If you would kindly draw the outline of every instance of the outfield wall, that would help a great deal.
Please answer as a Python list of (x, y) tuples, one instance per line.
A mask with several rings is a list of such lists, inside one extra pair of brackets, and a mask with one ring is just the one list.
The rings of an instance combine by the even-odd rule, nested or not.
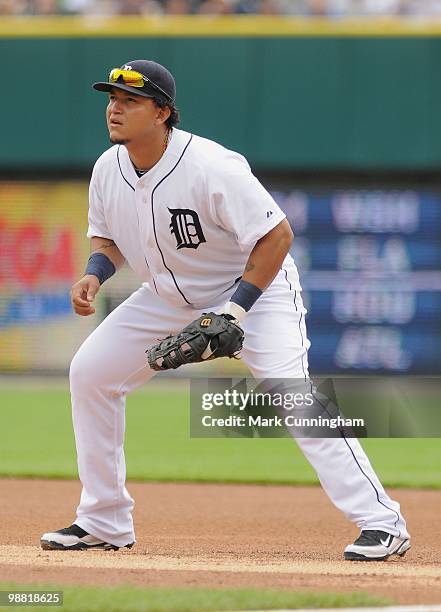
[(91, 82), (105, 79), (109, 70), (127, 60), (142, 57), (153, 58), (165, 64), (176, 76), (183, 128), (217, 140), (245, 154), (255, 168), (278, 170), (388, 169), (437, 170), (441, 161), (441, 131), (438, 127), (441, 102), (441, 25), (397, 20), (331, 22), (322, 20), (250, 17), (228, 19), (206, 17), (91, 19), (62, 17), (54, 19), (0, 19), (0, 54), (3, 65), (8, 67), (0, 103), (1, 116), (7, 120), (2, 124), (1, 170), (41, 169), (88, 170), (108, 143), (104, 119), (105, 97), (91, 89)]

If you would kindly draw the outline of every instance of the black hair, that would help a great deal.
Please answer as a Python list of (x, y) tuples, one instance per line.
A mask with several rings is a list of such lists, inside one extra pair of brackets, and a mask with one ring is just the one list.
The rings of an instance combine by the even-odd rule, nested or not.
[(171, 112), (168, 118), (165, 123), (168, 128), (172, 128), (176, 126), (180, 123), (180, 110), (176, 107), (174, 102), (168, 101), (163, 98), (158, 97), (154, 97), (153, 100), (156, 105), (160, 108), (164, 108), (168, 106)]

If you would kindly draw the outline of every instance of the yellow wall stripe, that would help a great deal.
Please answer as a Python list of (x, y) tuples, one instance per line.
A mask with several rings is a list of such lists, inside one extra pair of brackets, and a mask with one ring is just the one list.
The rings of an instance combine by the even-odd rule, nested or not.
[(336, 19), (301, 17), (235, 16), (154, 16), (146, 18), (135, 16), (114, 17), (82, 16), (28, 17), (0, 17), (0, 38), (37, 38), (122, 37), (326, 37), (441, 37), (441, 19), (410, 19), (390, 17), (386, 18), (352, 18)]

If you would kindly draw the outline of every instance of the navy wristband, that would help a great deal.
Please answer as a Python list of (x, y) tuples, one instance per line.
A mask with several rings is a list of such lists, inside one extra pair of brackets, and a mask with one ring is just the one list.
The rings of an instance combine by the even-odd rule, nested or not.
[(95, 275), (98, 279), (101, 285), (116, 272), (115, 266), (109, 258), (105, 255), (101, 253), (93, 253), (89, 258), (86, 269), (85, 274), (90, 274)]
[(242, 307), (247, 313), (253, 305), (262, 294), (262, 290), (255, 286), (255, 285), (244, 280), (240, 280), (239, 284), (234, 293), (231, 297), (230, 301), (235, 303)]

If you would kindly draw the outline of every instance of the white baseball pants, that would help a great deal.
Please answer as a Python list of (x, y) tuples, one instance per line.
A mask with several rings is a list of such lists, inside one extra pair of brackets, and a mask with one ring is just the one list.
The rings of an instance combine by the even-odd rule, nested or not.
[[(176, 333), (203, 312), (190, 307), (179, 308), (165, 302), (154, 292), (143, 285), (102, 322), (80, 347), (71, 364), (70, 382), (79, 474), (83, 488), (75, 522), (86, 531), (107, 542), (120, 547), (135, 541), (132, 513), (134, 503), (125, 486), (126, 472), (124, 452), (125, 412), (126, 395), (148, 381), (156, 373), (148, 367), (145, 352), (146, 348), (165, 336)], [(379, 529), (401, 537), (407, 537), (406, 524), (400, 512), (399, 504), (391, 499), (384, 490), (361, 446), (356, 439), (303, 438), (295, 440), (315, 470), (326, 493), (334, 504), (361, 529)], [(293, 289), (289, 281), (289, 271), (281, 270), (272, 284), (257, 302), (244, 320), (245, 339), (242, 357), (255, 378), (303, 378), (308, 376), (307, 351), (309, 347), (304, 320), (305, 312), (299, 291)]]

